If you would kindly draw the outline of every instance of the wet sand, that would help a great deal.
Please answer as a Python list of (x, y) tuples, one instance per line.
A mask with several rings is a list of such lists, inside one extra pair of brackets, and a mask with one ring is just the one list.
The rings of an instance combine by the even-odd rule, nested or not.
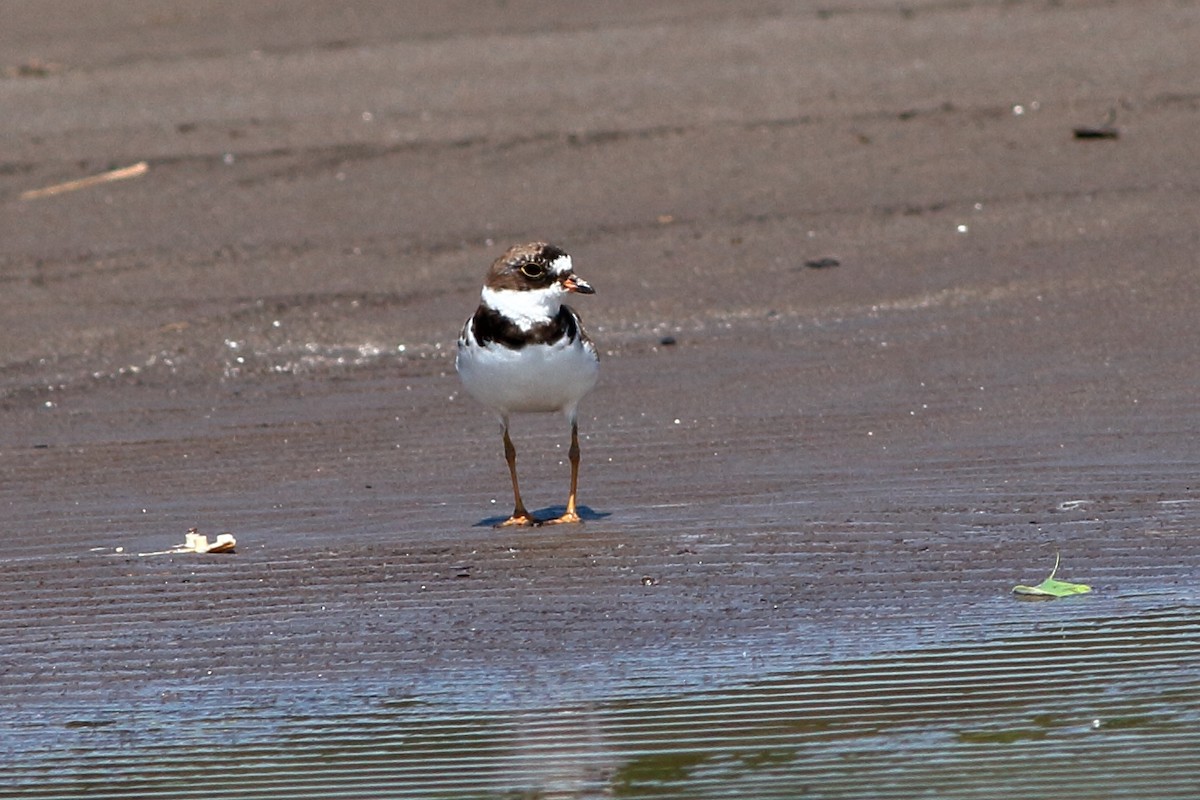
[[(1198, 9), (1189, 4), (964, 4), (592, 3), (580, 7), (530, 1), (503, 4), (269, 3), (8, 3), (0, 36), (0, 359), (0, 603), (0, 746), (8, 765), (0, 796), (485, 796), (664, 796), (969, 797), (1072, 789), (1093, 797), (1195, 797), (1200, 790), (1200, 605), (1197, 472), (1200, 467), (1199, 174)], [(563, 244), (598, 293), (575, 303), (603, 353), (601, 383), (581, 408), (583, 526), (494, 531), (510, 500), (497, 424), (459, 390), (451, 351), (489, 262), (510, 243), (540, 238)], [(567, 430), (556, 417), (526, 416), (514, 428), (527, 502), (543, 511), (565, 502)], [(1044, 578), (1058, 552), (1062, 578), (1092, 584), (1093, 594), (1044, 604), (1016, 601), (1010, 587)], [(237, 554), (138, 556), (174, 546), (189, 528), (237, 535)], [(144, 175), (40, 197), (24, 194), (145, 161)], [(1075, 127), (1108, 125), (1118, 138), (1077, 139)]]

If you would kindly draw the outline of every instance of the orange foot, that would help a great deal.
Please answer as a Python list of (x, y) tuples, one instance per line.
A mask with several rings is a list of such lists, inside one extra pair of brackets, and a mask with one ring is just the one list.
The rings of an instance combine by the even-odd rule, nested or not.
[(583, 521), (577, 512), (573, 511), (568, 511), (558, 518), (547, 520), (540, 523), (546, 525), (572, 523), (582, 523)]
[(500, 528), (513, 526), (522, 527), (528, 527), (540, 525), (542, 521), (537, 519), (527, 512), (516, 512), (506, 520), (496, 524), (494, 528)]

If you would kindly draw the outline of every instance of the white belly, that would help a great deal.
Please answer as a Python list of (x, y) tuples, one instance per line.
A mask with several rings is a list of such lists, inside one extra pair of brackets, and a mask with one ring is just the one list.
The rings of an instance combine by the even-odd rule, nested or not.
[(573, 418), (578, 402), (595, 386), (599, 367), (596, 355), (578, 342), (570, 345), (564, 342), (554, 346), (532, 345), (515, 350), (498, 345), (483, 347), (460, 347), (456, 363), (464, 388), (478, 401), (504, 415), (513, 412), (547, 412), (560, 411)]

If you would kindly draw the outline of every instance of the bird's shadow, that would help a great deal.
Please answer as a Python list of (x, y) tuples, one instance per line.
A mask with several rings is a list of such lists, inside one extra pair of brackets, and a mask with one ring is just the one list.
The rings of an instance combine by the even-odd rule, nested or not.
[[(586, 505), (580, 505), (575, 509), (583, 522), (602, 520), (610, 516), (612, 512), (597, 511)], [(556, 519), (566, 512), (566, 506), (552, 506), (532, 511), (534, 517), (540, 520)], [(474, 524), (473, 527), (481, 528), (490, 527), (495, 528), (508, 519), (508, 514), (500, 516), (496, 516), (485, 518)]]

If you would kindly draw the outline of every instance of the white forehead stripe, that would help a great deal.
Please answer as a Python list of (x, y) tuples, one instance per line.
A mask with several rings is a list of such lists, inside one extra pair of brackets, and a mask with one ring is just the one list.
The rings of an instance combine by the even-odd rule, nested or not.
[(565, 254), (555, 259), (550, 265), (550, 270), (556, 274), (563, 275), (571, 273), (573, 269), (571, 257)]

